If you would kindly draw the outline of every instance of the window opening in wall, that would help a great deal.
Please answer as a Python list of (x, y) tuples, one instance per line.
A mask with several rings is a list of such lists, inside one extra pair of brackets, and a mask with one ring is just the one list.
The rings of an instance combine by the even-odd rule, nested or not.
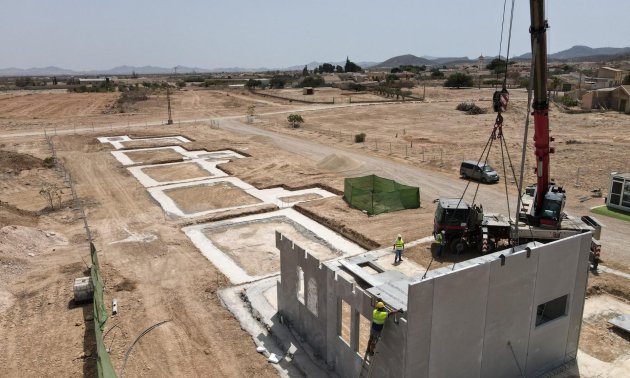
[(318, 295), (317, 284), (316, 280), (311, 276), (308, 281), (307, 287), (306, 300), (306, 305), (308, 309), (314, 316), (318, 316)]
[(537, 308), (536, 326), (539, 326), (553, 320), (566, 315), (566, 312), (568, 300), (568, 294), (544, 303), (539, 305)]
[(371, 326), (371, 321), (366, 317), (359, 313), (359, 347), (358, 354), (363, 357), (367, 348), (370, 334)]
[(338, 334), (343, 341), (349, 346), (351, 345), (351, 318), (352, 310), (350, 305), (342, 299), (339, 299), (339, 312), (338, 314), (340, 319), (339, 324)]
[(305, 293), (304, 286), (304, 273), (301, 267), (297, 266), (297, 288), (296, 292), (297, 294), (297, 298), (300, 302), (300, 303), (304, 304), (304, 291)]

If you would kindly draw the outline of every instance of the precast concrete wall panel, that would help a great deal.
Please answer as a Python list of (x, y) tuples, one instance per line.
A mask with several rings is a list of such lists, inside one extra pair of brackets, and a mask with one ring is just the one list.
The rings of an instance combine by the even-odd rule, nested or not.
[(538, 267), (538, 252), (534, 249), (528, 258), (526, 253), (509, 254), (506, 250), (504, 266), (499, 259), (489, 263), (490, 271), (485, 329), (485, 335), (483, 347), (481, 377), (517, 377), (521, 375), (526, 363), (527, 351), (532, 316), (536, 313), (532, 301), (534, 296), (536, 272)]
[(400, 319), (398, 324), (395, 323), (393, 317), (389, 317), (384, 326), (382, 336), (376, 347), (376, 353), (373, 360), (374, 366), (372, 372), (372, 377), (390, 377), (395, 378), (404, 376), (404, 359), (406, 351), (406, 339), (408, 331), (407, 323), (405, 319)]
[(429, 373), (429, 363), (433, 308), (433, 304), (434, 280), (430, 279), (409, 286), (409, 294), (408, 309), (406, 315), (408, 323), (407, 342), (405, 364), (405, 376), (410, 377), (427, 377)]
[(535, 376), (562, 364), (565, 360), (565, 356), (570, 319), (568, 315), (574, 307), (571, 302), (576, 298), (573, 292), (575, 285), (575, 279), (581, 247), (580, 236), (575, 236), (544, 245), (539, 247), (539, 261), (536, 279), (536, 285), (533, 304), (535, 309), (540, 305), (565, 295), (569, 295), (567, 306), (566, 315), (536, 326), (536, 313), (532, 317), (527, 363), (525, 370), (527, 376)]
[[(281, 261), (281, 279), (277, 293), (278, 301), (278, 308), (300, 335), (304, 337), (317, 353), (325, 356), (327, 343), (326, 320), (327, 306), (325, 299), (327, 292), (325, 271), (320, 266), (319, 261), (306, 254), (304, 250), (287, 238), (283, 238), (281, 234), (276, 231), (276, 245), (281, 251), (280, 257)], [(318, 315), (316, 316), (303, 304), (297, 300), (297, 292), (298, 278), (297, 269), (298, 265), (303, 270), (305, 283), (312, 278), (318, 283)], [(305, 292), (305, 301), (307, 296)]]
[(565, 355), (565, 360), (576, 357), (578, 348), (579, 338), (582, 322), (584, 304), (587, 286), (589, 265), (589, 258), (591, 242), (591, 233), (579, 236), (581, 246), (580, 249), (580, 254), (577, 267), (577, 271), (575, 275), (575, 285), (573, 291), (573, 301), (570, 313), (570, 318), (569, 333), (567, 339), (567, 345)]
[(429, 372), (429, 377), (456, 377), (463, 376), (476, 377), (480, 376), (489, 278), (491, 267), (487, 264), (467, 268), (442, 276), (434, 278), (433, 308)]

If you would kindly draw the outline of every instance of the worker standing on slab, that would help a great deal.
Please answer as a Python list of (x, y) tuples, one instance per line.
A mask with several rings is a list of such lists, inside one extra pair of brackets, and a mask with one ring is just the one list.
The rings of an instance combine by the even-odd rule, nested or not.
[(397, 313), (401, 312), (401, 310), (390, 312), (386, 309), (384, 303), (379, 301), (377, 302), (373, 311), (372, 318), (372, 324), (371, 328), (370, 335), (366, 352), (366, 356), (374, 354), (376, 344), (380, 337), (386, 320), (388, 317)]
[(442, 256), (443, 248), (445, 244), (445, 230), (440, 231), (442, 232), (437, 233), (435, 237), (435, 240), (438, 244), (437, 254), (436, 252), (437, 257), (441, 257)]
[(394, 264), (399, 263), (397, 262), (402, 262), (402, 254), (404, 250), (404, 242), (402, 238), (401, 234), (398, 234), (393, 246), (395, 253), (395, 259)]

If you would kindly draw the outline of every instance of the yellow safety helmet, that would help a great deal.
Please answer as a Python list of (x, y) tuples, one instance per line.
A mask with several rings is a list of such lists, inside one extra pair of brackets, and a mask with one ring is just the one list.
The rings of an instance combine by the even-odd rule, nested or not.
[(382, 302), (377, 302), (376, 304), (376, 308), (379, 309), (384, 309), (385, 307), (384, 303)]

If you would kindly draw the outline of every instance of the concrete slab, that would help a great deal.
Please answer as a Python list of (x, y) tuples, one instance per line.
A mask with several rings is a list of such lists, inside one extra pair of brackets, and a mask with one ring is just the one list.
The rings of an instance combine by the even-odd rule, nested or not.
[[(244, 224), (259, 222), (282, 217), (289, 219), (310, 232), (319, 240), (318, 242), (331, 247), (341, 256), (345, 254), (355, 254), (365, 252), (363, 248), (344, 238), (333, 231), (292, 209), (284, 209), (276, 211), (236, 218), (227, 220), (196, 225), (183, 228), (184, 232), (201, 252), (235, 284), (258, 280), (278, 273), (278, 271), (258, 275), (248, 273), (230, 254), (223, 251), (207, 236), (207, 231), (213, 229), (225, 229), (234, 228)], [(274, 258), (279, 260), (279, 256), (268, 256)], [(275, 247), (275, 233), (273, 241)]]
[[(163, 185), (196, 181), (211, 178), (225, 177), (229, 175), (218, 168), (217, 165), (227, 163), (229, 160), (223, 160), (209, 161), (205, 159), (193, 159), (189, 161), (172, 163), (137, 166), (127, 168), (130, 172), (143, 186), (148, 188)], [(182, 168), (188, 165), (197, 165), (206, 171), (207, 175), (181, 180), (168, 180), (164, 181), (158, 180), (152, 177), (146, 172), (153, 168), (169, 167)]]
[(124, 166), (134, 165), (143, 163), (143, 161), (135, 161), (128, 155), (135, 152), (156, 151), (172, 151), (181, 156), (183, 160), (197, 159), (216, 160), (228, 160), (234, 158), (242, 158), (246, 157), (231, 150), (223, 150), (210, 152), (205, 150), (199, 150), (189, 151), (178, 145), (174, 146), (169, 146), (157, 147), (143, 148), (128, 150), (121, 150), (111, 151), (111, 154)]
[(630, 332), (630, 314), (623, 314), (619, 316), (609, 320), (609, 323), (627, 332)]
[(136, 138), (132, 138), (127, 135), (120, 135), (122, 136), (102, 137), (97, 138), (99, 142), (104, 144), (107, 143), (111, 144), (116, 150), (125, 149), (124, 142), (147, 141), (174, 141), (182, 143), (188, 143), (192, 141), (180, 135), (159, 137)]
[[(147, 189), (149, 193), (162, 207), (167, 214), (172, 217), (191, 218), (224, 211), (229, 210), (245, 208), (259, 205), (262, 202), (266, 202), (264, 197), (259, 196), (259, 191), (252, 186), (235, 177), (221, 177), (223, 178), (201, 180), (192, 182), (177, 183), (155, 187), (151, 187)], [(197, 186), (208, 186), (221, 185), (223, 184), (238, 188), (247, 194), (257, 199), (259, 202), (233, 206), (228, 206), (220, 208), (212, 208), (202, 211), (187, 212), (183, 209), (168, 195), (168, 191), (183, 188), (189, 188)]]
[(241, 180), (235, 177), (223, 177), (187, 182), (175, 183), (162, 186), (150, 187), (148, 189), (149, 194), (160, 204), (166, 213), (173, 217), (192, 218), (223, 211), (250, 207), (259, 205), (253, 203), (222, 208), (209, 209), (203, 211), (187, 212), (179, 207), (167, 193), (169, 190), (204, 185), (215, 185), (223, 183), (227, 183), (241, 189), (248, 194), (258, 199), (263, 203), (274, 204), (281, 208), (292, 207), (295, 203), (304, 202), (300, 201), (292, 203), (283, 202), (277, 198), (289, 195), (299, 195), (309, 193), (317, 193), (323, 198), (335, 196), (336, 195), (320, 188), (314, 188), (295, 191), (290, 191), (280, 188), (275, 188), (260, 190)]

